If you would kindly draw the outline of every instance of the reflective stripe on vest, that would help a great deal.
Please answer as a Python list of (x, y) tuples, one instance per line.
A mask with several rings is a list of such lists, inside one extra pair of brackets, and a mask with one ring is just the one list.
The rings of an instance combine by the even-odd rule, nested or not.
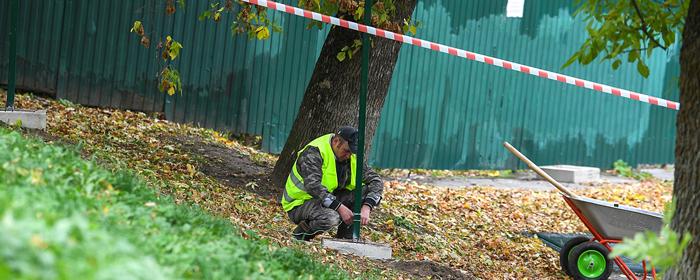
[[(331, 194), (338, 186), (338, 181), (336, 171), (336, 159), (331, 146), (331, 139), (334, 134), (327, 134), (312, 141), (303, 148), (297, 155), (297, 159), (308, 147), (312, 146), (318, 148), (323, 160), (322, 173), (323, 173), (321, 183)], [(281, 203), (285, 211), (287, 212), (309, 200), (313, 197), (305, 191), (304, 180), (298, 172), (296, 160), (286, 182)], [(349, 190), (354, 190), (355, 184), (356, 156), (351, 154), (351, 171), (349, 183), (344, 187)]]

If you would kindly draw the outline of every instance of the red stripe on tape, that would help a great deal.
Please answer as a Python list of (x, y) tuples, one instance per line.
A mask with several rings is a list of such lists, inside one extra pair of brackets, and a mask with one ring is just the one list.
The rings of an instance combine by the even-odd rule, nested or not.
[(476, 58), (475, 54), (470, 52), (466, 52), (467, 56), (468, 59), (472, 60), (476, 60)]
[(411, 44), (418, 46), (422, 46), (421, 42), (422, 41), (416, 38), (411, 38)]
[(557, 75), (557, 79), (558, 81), (566, 83), (566, 77), (565, 77), (561, 75)]
[(653, 104), (654, 105), (659, 105), (658, 99), (654, 97), (649, 97), (649, 103)]
[(503, 67), (507, 69), (512, 69), (512, 64), (508, 62), (503, 62)]
[(322, 21), (326, 23), (330, 23), (330, 17), (325, 15), (322, 15)]
[(404, 36), (400, 34), (394, 34), (395, 40), (402, 42), (404, 42)]
[(458, 56), (458, 53), (456, 49), (451, 47), (448, 48), (448, 53), (455, 56)]
[(249, 0), (249, 2), (256, 5), (260, 5), (258, 1), (259, 0)]
[(494, 62), (492, 58), (488, 57), (485, 57), (484, 60), (484, 62), (488, 64), (493, 65)]
[(612, 94), (617, 96), (621, 96), (621, 91), (619, 89), (613, 88), (612, 89)]
[(347, 28), (349, 28), (349, 22), (345, 20), (341, 19), (339, 21), (340, 26)]
[(598, 84), (594, 83), (593, 85), (593, 89), (599, 91), (603, 91), (602, 86)]
[(522, 64), (520, 67), (522, 72), (529, 74), (530, 74), (530, 68), (526, 66), (522, 66)]
[(367, 26), (363, 25), (358, 25), (358, 29), (360, 32), (367, 33)]
[(545, 78), (549, 77), (548, 76), (547, 72), (540, 70), (538, 72), (538, 76)]
[(295, 11), (293, 7), (289, 6), (285, 6), (285, 12), (292, 14), (295, 14)]
[(580, 87), (584, 87), (584, 82), (581, 80), (576, 79), (575, 81), (575, 85)]
[(440, 51), (439, 45), (431, 42), (430, 44), (430, 48), (433, 50), (438, 51)]
[(310, 19), (313, 19), (313, 15), (310, 11), (304, 10), (303, 12), (303, 16)]
[(635, 93), (630, 92), (630, 98), (634, 100), (639, 100), (639, 95)]
[(667, 104), (668, 108), (676, 110), (678, 110), (678, 105), (680, 105), (676, 102), (667, 102)]
[(381, 37), (386, 38), (386, 35), (384, 30), (378, 29), (376, 31), (377, 36)]

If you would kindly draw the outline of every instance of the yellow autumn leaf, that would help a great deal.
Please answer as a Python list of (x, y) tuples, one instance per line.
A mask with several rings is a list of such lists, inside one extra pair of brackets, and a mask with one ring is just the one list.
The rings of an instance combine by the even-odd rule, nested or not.
[(33, 169), (30, 176), (31, 184), (35, 185), (44, 184), (44, 182), (42, 174), (43, 173), (41, 169)]
[(256, 35), (258, 40), (264, 40), (268, 38), (269, 38), (270, 34), (269, 29), (265, 26), (261, 26), (256, 29)]
[(31, 237), (30, 243), (34, 246), (39, 248), (44, 249), (48, 248), (48, 245), (39, 235), (35, 234)]
[(171, 96), (175, 94), (175, 88), (173, 87), (169, 87), (167, 93), (168, 91), (169, 96), (170, 94)]
[(196, 174), (196, 170), (195, 170), (194, 166), (188, 163), (189, 164), (186, 164), (187, 169), (190, 176), (192, 177)]

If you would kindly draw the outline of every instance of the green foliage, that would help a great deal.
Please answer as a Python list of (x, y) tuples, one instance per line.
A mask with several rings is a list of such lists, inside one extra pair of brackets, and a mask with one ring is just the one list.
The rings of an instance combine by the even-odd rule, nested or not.
[(649, 231), (636, 234), (633, 239), (625, 238), (622, 243), (614, 248), (610, 255), (610, 258), (623, 255), (632, 259), (637, 262), (645, 260), (650, 260), (655, 267), (666, 271), (673, 266), (678, 263), (684, 250), (692, 239), (690, 233), (686, 232), (681, 236), (670, 228), (669, 224), (672, 218), (675, 207), (675, 202), (668, 204), (664, 214), (664, 224), (659, 234)]
[(588, 38), (581, 47), (562, 67), (566, 67), (575, 62), (586, 65), (602, 55), (602, 60), (613, 60), (612, 68), (617, 69), (622, 64), (622, 55), (627, 54), (627, 63), (637, 63), (637, 70), (643, 77), (648, 77), (649, 69), (644, 61), (644, 53), (648, 58), (656, 48), (666, 49), (676, 42), (676, 34), (680, 34), (690, 1), (675, 0), (657, 1), (646, 1), (638, 0), (624, 1), (602, 0), (577, 0), (580, 6), (575, 13), (583, 15), (588, 23), (587, 28)]
[(393, 219), (395, 225), (401, 227), (402, 227), (408, 230), (413, 230), (415, 229), (415, 225), (410, 221), (404, 217), (402, 216), (397, 216), (395, 215)]
[[(235, 20), (231, 26), (231, 30), (232, 34), (238, 34), (247, 33), (249, 39), (264, 40), (270, 38), (270, 32), (282, 32), (282, 27), (267, 16), (267, 9), (265, 8), (245, 3), (238, 1), (239, 9)], [(233, 0), (226, 0), (223, 4), (220, 2), (214, 2), (210, 4), (210, 7), (199, 15), (199, 20), (211, 19), (215, 22), (219, 22), (223, 14), (234, 12)]]
[(613, 163), (613, 167), (616, 173), (624, 177), (632, 178), (638, 180), (646, 180), (651, 178), (652, 176), (651, 174), (644, 172), (639, 172), (635, 171), (624, 161), (620, 159)]
[[(161, 64), (161, 69), (158, 75), (159, 82), (158, 84), (158, 88), (160, 92), (166, 91), (169, 95), (173, 95), (176, 92), (182, 93), (181, 79), (178, 71), (170, 64), (178, 57), (183, 46), (180, 42), (176, 41), (168, 34), (165, 38), (165, 43), (159, 42), (156, 48), (161, 51), (161, 56), (163, 59), (163, 64)], [(150, 48), (150, 40), (141, 21), (134, 21), (133, 25), (130, 32), (135, 33), (141, 37), (141, 44), (146, 48)], [(170, 0), (167, 7), (174, 7), (171, 0)], [(184, 8), (184, 1), (180, 3)]]
[[(365, 1), (347, 0), (298, 0), (299, 7), (326, 15), (335, 16), (341, 18), (350, 18), (354, 21), (359, 22), (363, 22), (365, 10)], [(395, 19), (396, 7), (394, 0), (378, 0), (373, 3), (371, 25), (376, 27), (394, 32), (399, 33), (415, 35), (420, 23), (412, 21), (410, 18), (406, 19)], [(361, 48), (362, 44), (360, 40), (354, 40), (352, 45), (345, 46), (336, 54), (336, 58), (341, 62), (352, 58)], [(311, 21), (307, 27), (323, 28), (323, 23), (316, 21)]]
[(417, 28), (419, 28), (421, 24), (421, 22), (417, 21), (412, 21), (410, 17), (408, 19), (404, 19), (403, 21), (402, 30), (404, 34), (408, 34), (409, 33), (413, 36), (415, 36), (417, 32)]
[(58, 103), (66, 107), (76, 107), (77, 105), (73, 103), (69, 100), (61, 98), (59, 100), (58, 98)]
[(159, 80), (159, 91), (163, 92), (166, 91), (168, 95), (174, 95), (176, 91), (182, 94), (182, 86), (179, 72), (170, 63), (177, 58), (182, 48), (182, 44), (174, 40), (173, 40), (171, 36), (166, 36), (166, 41), (164, 46), (161, 42), (158, 47), (163, 49), (161, 55), (165, 64), (158, 76)]
[(167, 65), (159, 75), (161, 81), (159, 84), (159, 91), (163, 92), (166, 91), (169, 95), (173, 95), (177, 90), (181, 95), (182, 91), (182, 87), (179, 72), (171, 67)]
[(134, 176), (126, 172), (112, 173), (99, 167), (92, 161), (83, 160), (77, 152), (24, 138), (18, 133), (0, 127), (0, 194), (0, 279), (229, 279), (233, 278), (248, 279), (347, 279), (346, 273), (313, 260), (309, 255), (293, 249), (277, 248), (258, 238), (244, 239), (236, 228), (225, 219), (213, 217), (197, 207), (184, 204), (178, 205), (169, 197), (159, 195)]
[(344, 46), (341, 50), (336, 56), (336, 57), (339, 61), (343, 62), (347, 56), (348, 59), (352, 59), (353, 55), (355, 55), (361, 48), (362, 44), (361, 40), (356, 39), (352, 41), (354, 43), (350, 46)]

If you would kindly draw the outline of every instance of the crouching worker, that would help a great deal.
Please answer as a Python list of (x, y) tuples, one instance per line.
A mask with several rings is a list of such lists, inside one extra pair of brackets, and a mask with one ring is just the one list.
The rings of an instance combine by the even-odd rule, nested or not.
[[(337, 226), (336, 238), (352, 239), (352, 232), (354, 195), (353, 190), (357, 187), (356, 176), (356, 156), (358, 137), (358, 130), (352, 127), (344, 126), (334, 133), (324, 135), (310, 142), (298, 153), (297, 158), (287, 179), (281, 202), (283, 208), (287, 213), (291, 221), (297, 225), (292, 234), (295, 239), (308, 241), (316, 236)], [(363, 180), (364, 184), (362, 197), (361, 220), (362, 225), (368, 224), (371, 211), (378, 206), (382, 198), (383, 184), (379, 176), (367, 166), (363, 165)]]

